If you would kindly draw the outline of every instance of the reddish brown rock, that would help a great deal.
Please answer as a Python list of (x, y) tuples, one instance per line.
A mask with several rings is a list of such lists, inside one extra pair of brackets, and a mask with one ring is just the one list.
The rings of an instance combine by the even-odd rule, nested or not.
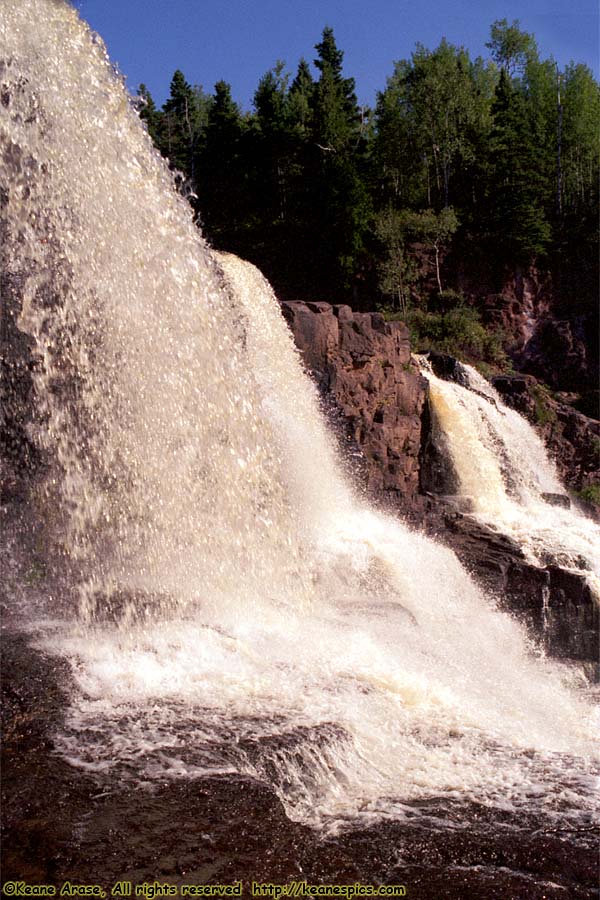
[(325, 303), (285, 302), (282, 307), (307, 368), (315, 379), (328, 404), (332, 404), (346, 440), (359, 448), (363, 456), (366, 486), (371, 495), (410, 506), (417, 501), (419, 486), (419, 455), (421, 440), (421, 417), (425, 401), (427, 385), (411, 358), (408, 330), (401, 322), (386, 322), (379, 313), (355, 313), (347, 306), (335, 306)]
[(600, 483), (600, 422), (587, 416), (568, 405), (558, 401), (530, 375), (497, 376), (491, 382), (507, 404), (522, 414), (537, 428), (557, 465), (561, 476), (571, 489), (580, 490), (588, 485)]
[(552, 284), (548, 274), (542, 274), (534, 266), (524, 271), (519, 270), (504, 277), (501, 293), (488, 293), (478, 299), (482, 306), (484, 320), (487, 324), (500, 329), (508, 337), (510, 354), (515, 358), (520, 357), (534, 336), (541, 322), (549, 315), (553, 299)]

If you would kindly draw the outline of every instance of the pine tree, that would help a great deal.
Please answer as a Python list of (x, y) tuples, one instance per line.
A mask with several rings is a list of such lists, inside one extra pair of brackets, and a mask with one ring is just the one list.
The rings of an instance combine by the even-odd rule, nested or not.
[(350, 144), (356, 139), (359, 127), (360, 117), (355, 91), (354, 79), (342, 77), (343, 52), (337, 48), (333, 32), (329, 26), (323, 30), (322, 41), (314, 47), (319, 53), (314, 65), (321, 72), (314, 96), (314, 137), (323, 152), (340, 152), (349, 148)]
[(148, 131), (154, 143), (158, 146), (160, 138), (159, 139), (161, 124), (161, 114), (157, 108), (151, 94), (146, 85), (142, 83), (138, 86), (137, 94), (140, 99), (139, 112), (140, 119), (145, 122)]
[(526, 100), (523, 95), (512, 83), (506, 70), (502, 69), (492, 108), (493, 127), (490, 145), (491, 178), (489, 199), (491, 207), (490, 215), (492, 232), (498, 247), (503, 247), (508, 259), (527, 262), (546, 251), (551, 237), (551, 230), (545, 214), (543, 201), (545, 184), (543, 164), (527, 112)]
[(196, 157), (196, 179), (199, 209), (208, 234), (219, 246), (236, 249), (236, 235), (249, 213), (249, 200), (242, 149), (242, 142), (246, 129), (239, 108), (232, 98), (230, 85), (222, 80), (216, 83), (214, 96), (209, 110), (205, 137)]
[(280, 61), (262, 77), (254, 96), (254, 105), (256, 112), (254, 138), (254, 170), (258, 185), (255, 200), (259, 208), (257, 212), (268, 226), (275, 221), (284, 221), (286, 217), (289, 191), (289, 168), (292, 149), (287, 109), (288, 105), (288, 76), (283, 62)]
[(163, 151), (167, 156), (172, 166), (183, 172), (189, 177), (193, 175), (193, 163), (195, 139), (198, 128), (198, 112), (196, 100), (193, 89), (180, 70), (175, 70), (170, 87), (170, 95), (163, 107), (163, 113), (161, 119), (161, 142)]
[(318, 56), (314, 63), (321, 74), (313, 90), (311, 151), (307, 161), (307, 213), (310, 223), (305, 250), (321, 280), (323, 291), (334, 297), (355, 284), (371, 214), (369, 199), (360, 171), (363, 146), (360, 127), (361, 119), (356, 98), (353, 79), (342, 77), (343, 52), (337, 48), (332, 28), (325, 27), (320, 44), (316, 45)]
[(298, 67), (296, 76), (290, 87), (287, 107), (289, 127), (293, 135), (299, 140), (305, 140), (309, 137), (312, 124), (314, 81), (308, 64), (305, 59), (301, 59)]

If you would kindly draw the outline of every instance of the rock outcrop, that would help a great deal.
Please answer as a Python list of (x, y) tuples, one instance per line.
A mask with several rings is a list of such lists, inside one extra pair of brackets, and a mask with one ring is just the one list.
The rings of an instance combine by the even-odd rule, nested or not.
[(587, 486), (600, 483), (600, 421), (584, 415), (568, 405), (555, 400), (531, 375), (503, 376), (492, 378), (492, 384), (504, 399), (505, 403), (515, 409), (528, 419), (540, 433), (557, 465), (562, 478), (571, 489), (578, 491)]
[(569, 274), (553, 275), (534, 266), (494, 271), (487, 257), (482, 257), (471, 247), (463, 247), (460, 254), (455, 254), (448, 260), (445, 274), (447, 283), (455, 285), (481, 314), (484, 324), (503, 335), (503, 342), (516, 369), (520, 372), (534, 375), (555, 390), (568, 390), (586, 393), (597, 388), (599, 359), (598, 332), (597, 276), (574, 269)]
[(528, 562), (522, 550), (512, 538), (496, 531), (457, 509), (445, 497), (431, 498), (426, 524), (428, 531), (452, 548), (481, 585), (497, 600), (499, 606), (515, 614), (550, 656), (579, 663), (593, 680), (598, 680), (600, 673), (598, 661), (598, 635), (600, 627), (600, 608), (584, 571), (576, 572), (551, 563), (545, 566), (538, 566)]
[[(552, 559), (545, 566), (529, 563), (517, 542), (470, 516), (468, 499), (458, 496), (458, 480), (450, 455), (444, 452), (443, 435), (435, 434), (435, 418), (430, 415), (427, 383), (411, 360), (407, 329), (401, 323), (387, 322), (377, 313), (353, 313), (349, 307), (317, 303), (285, 302), (283, 310), (306, 366), (317, 382), (331, 418), (346, 442), (360, 452), (368, 493), (377, 500), (385, 499), (397, 512), (421, 525), (433, 536), (451, 547), (479, 582), (504, 607), (519, 617), (548, 654), (582, 664), (592, 677), (598, 676), (597, 651), (599, 609), (584, 572), (561, 569)], [(587, 483), (597, 469), (597, 446), (600, 424), (551, 398), (531, 376), (501, 377), (494, 384), (504, 398), (540, 428), (568, 483), (573, 487)], [(438, 376), (461, 381), (461, 367), (451, 357), (439, 356), (432, 362)], [(569, 499), (558, 495), (547, 502), (566, 504)]]
[(284, 302), (282, 307), (306, 366), (316, 381), (347, 444), (360, 449), (366, 486), (372, 497), (409, 507), (417, 503), (419, 495), (419, 456), (421, 444), (421, 421), (426, 397), (427, 383), (411, 359), (408, 329), (400, 322), (386, 322), (379, 313), (355, 313), (347, 306), (335, 306), (325, 303)]

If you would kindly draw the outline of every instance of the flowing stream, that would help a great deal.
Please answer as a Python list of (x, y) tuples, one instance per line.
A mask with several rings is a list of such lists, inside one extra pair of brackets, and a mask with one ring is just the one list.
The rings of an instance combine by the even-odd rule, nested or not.
[(434, 375), (426, 360), (421, 360), (422, 371), (430, 384), (430, 394), (438, 439), (449, 454), (458, 476), (459, 494), (470, 499), (475, 517), (516, 539), (531, 562), (537, 563), (551, 560), (566, 568), (586, 572), (595, 594), (600, 598), (600, 526), (575, 509), (554, 505), (544, 495), (565, 495), (565, 490), (560, 482), (555, 465), (548, 455), (537, 432), (520, 414), (506, 406), (494, 388), (471, 366), (460, 364), (460, 383), (442, 380)]
[[(249, 774), (273, 786), (291, 818), (320, 826), (412, 814), (430, 799), (471, 800), (502, 810), (537, 810), (552, 820), (588, 823), (596, 804), (593, 788), (598, 771), (593, 709), (568, 670), (540, 656), (516, 621), (493, 606), (449, 550), (367, 505), (352, 489), (270, 287), (254, 266), (207, 248), (164, 162), (153, 148), (101, 43), (70, 6), (58, 0), (4, 0), (0, 13), (2, 103), (0, 107), (1, 182), (5, 187), (5, 267), (23, 296), (19, 327), (30, 336), (38, 364), (34, 373), (36, 409), (30, 435), (45, 456), (44, 476), (32, 500), (33, 514), (44, 523), (44, 548), (60, 576), (43, 612), (31, 612), (35, 641), (70, 662), (75, 688), (56, 747), (73, 766), (144, 784), (217, 772)], [(455, 459), (465, 493), (505, 524), (523, 508), (498, 484), (499, 455), (490, 451), (490, 438), (464, 421), (447, 392), (456, 390), (435, 382), (444, 429), (458, 418), (469, 442)], [(513, 465), (518, 495), (539, 502), (529, 483), (541, 478), (541, 490), (561, 490), (530, 433), (504, 410), (504, 450), (516, 460), (527, 452), (530, 468)], [(547, 508), (545, 523), (564, 534), (565, 553), (587, 553), (593, 532), (583, 533), (576, 514)], [(545, 539), (541, 525), (531, 539), (533, 554)]]

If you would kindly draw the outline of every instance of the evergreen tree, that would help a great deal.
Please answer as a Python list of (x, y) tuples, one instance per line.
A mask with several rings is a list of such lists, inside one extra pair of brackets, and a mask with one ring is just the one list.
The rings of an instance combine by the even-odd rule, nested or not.
[(320, 73), (314, 97), (314, 136), (323, 152), (340, 152), (348, 148), (357, 136), (360, 118), (355, 92), (355, 84), (354, 79), (343, 77), (342, 70), (343, 52), (337, 48), (333, 32), (329, 26), (323, 30), (322, 41), (314, 48), (319, 52), (314, 64)]
[(291, 85), (282, 62), (262, 76), (255, 93), (253, 114), (241, 114), (225, 81), (216, 84), (214, 97), (187, 83), (181, 71), (174, 72), (168, 102), (158, 111), (145, 85), (139, 85), (140, 115), (161, 152), (190, 178), (199, 195), (198, 205), (209, 236), (218, 244), (256, 260), (288, 295), (347, 299), (350, 292), (358, 303), (357, 286), (379, 284), (383, 292), (405, 306), (413, 271), (414, 241), (430, 246), (439, 292), (442, 286), (441, 249), (448, 246), (460, 217), (461, 227), (453, 242), (503, 265), (526, 263), (543, 253), (564, 284), (574, 284), (573, 309), (585, 306), (581, 297), (593, 294), (593, 259), (598, 240), (597, 215), (600, 156), (600, 88), (587, 67), (572, 63), (561, 73), (553, 60), (540, 59), (534, 37), (503, 18), (493, 23), (488, 45), (493, 61), (471, 60), (466, 51), (443, 40), (433, 52), (418, 44), (410, 60), (399, 61), (378, 98), (374, 115), (358, 106), (354, 80), (343, 73), (343, 55), (329, 26), (316, 46), (316, 81), (306, 60), (301, 59)]
[(161, 118), (161, 114), (157, 108), (148, 88), (143, 83), (138, 86), (137, 94), (140, 99), (139, 110), (140, 119), (145, 122), (149, 134), (157, 147), (160, 139)]
[(332, 28), (326, 27), (323, 32), (322, 41), (316, 45), (318, 56), (314, 63), (321, 74), (313, 90), (312, 144), (306, 172), (309, 196), (307, 212), (311, 225), (305, 249), (321, 279), (324, 291), (333, 296), (354, 285), (364, 247), (364, 240), (370, 219), (370, 206), (368, 194), (360, 172), (361, 156), (364, 151), (360, 128), (361, 119), (354, 90), (354, 79), (342, 77), (343, 52), (337, 48)]
[(309, 66), (305, 59), (300, 59), (296, 76), (290, 87), (287, 110), (290, 131), (300, 141), (307, 140), (311, 134), (312, 120), (314, 83)]
[(254, 141), (255, 151), (254, 167), (259, 189), (256, 194), (257, 211), (267, 225), (276, 220), (283, 221), (286, 217), (289, 189), (289, 169), (291, 146), (287, 109), (288, 105), (287, 76), (283, 62), (280, 61), (262, 77), (254, 96), (254, 104), (256, 112)]
[(492, 233), (498, 247), (504, 248), (506, 257), (518, 262), (529, 262), (534, 257), (544, 253), (552, 236), (543, 206), (545, 182), (543, 163), (527, 111), (527, 105), (524, 96), (512, 83), (505, 69), (502, 69), (492, 109), (493, 127), (490, 145), (491, 180), (490, 185), (490, 216)]
[(170, 95), (163, 107), (163, 113), (161, 119), (161, 139), (162, 149), (173, 167), (185, 173), (188, 177), (193, 176), (193, 165), (195, 138), (199, 127), (197, 101), (193, 90), (180, 70), (176, 70), (173, 76), (170, 87)]
[(244, 226), (244, 222), (249, 213), (249, 204), (242, 143), (246, 128), (238, 106), (232, 99), (230, 85), (222, 80), (216, 83), (214, 96), (209, 110), (205, 137), (199, 149), (196, 160), (196, 179), (199, 209), (208, 234), (221, 247), (229, 246), (233, 249), (237, 248), (238, 233)]

